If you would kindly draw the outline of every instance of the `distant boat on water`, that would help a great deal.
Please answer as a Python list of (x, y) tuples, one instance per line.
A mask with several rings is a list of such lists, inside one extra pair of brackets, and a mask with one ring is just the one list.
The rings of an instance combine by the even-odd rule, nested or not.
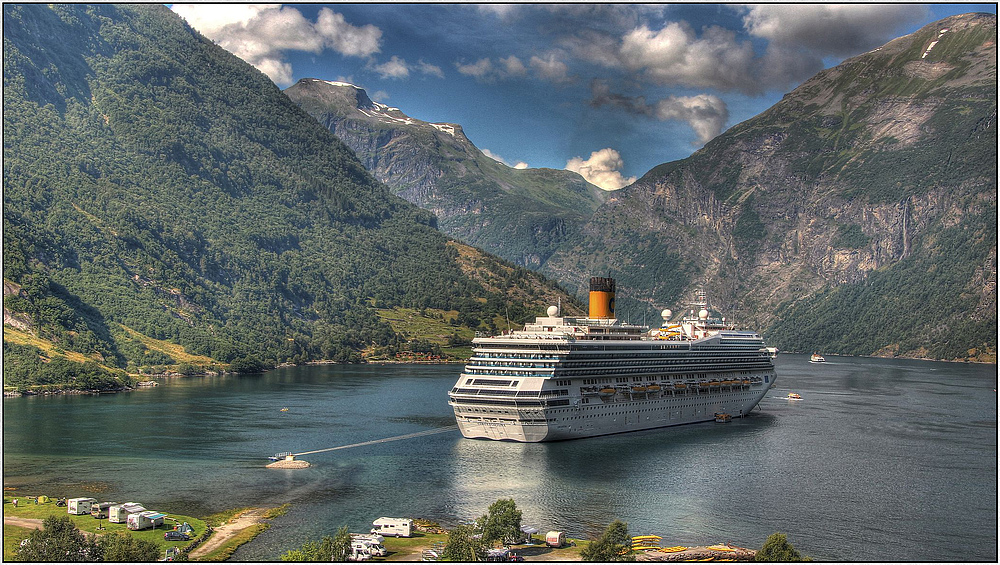
[(822, 363), (826, 361), (824, 357), (817, 353), (815, 353), (811, 355), (810, 362), (813, 363)]

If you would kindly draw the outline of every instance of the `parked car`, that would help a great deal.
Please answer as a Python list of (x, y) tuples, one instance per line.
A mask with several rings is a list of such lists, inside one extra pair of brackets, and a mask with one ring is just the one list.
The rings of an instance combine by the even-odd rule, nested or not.
[(187, 534), (176, 531), (169, 531), (164, 533), (164, 539), (167, 541), (187, 541), (191, 539)]

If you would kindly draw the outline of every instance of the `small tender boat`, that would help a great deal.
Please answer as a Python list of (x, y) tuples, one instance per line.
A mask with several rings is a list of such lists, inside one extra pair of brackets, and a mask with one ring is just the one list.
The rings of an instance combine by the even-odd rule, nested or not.
[(715, 416), (715, 421), (719, 423), (726, 423), (732, 421), (732, 415), (725, 413), (716, 413)]
[(286, 457), (292, 455), (292, 453), (290, 452), (284, 452), (282, 453), (278, 453), (272, 456), (269, 456), (268, 459), (273, 462), (286, 459)]
[(286, 407), (284, 407), (279, 410), (282, 412), (286, 412), (290, 410)]
[(796, 393), (788, 393), (787, 397), (785, 398), (789, 399), (794, 400), (800, 399), (802, 398), (800, 394)]
[(815, 353), (811, 355), (810, 362), (813, 363), (822, 363), (826, 361), (824, 357), (817, 353)]

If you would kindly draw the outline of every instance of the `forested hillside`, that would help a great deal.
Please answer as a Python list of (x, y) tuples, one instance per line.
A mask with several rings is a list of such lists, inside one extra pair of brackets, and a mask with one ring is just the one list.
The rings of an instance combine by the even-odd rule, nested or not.
[(347, 147), (289, 100), (267, 77), (190, 29), (179, 17), (160, 5), (5, 4), (4, 9), (4, 384), (20, 385), (86, 375), (115, 384), (108, 376), (184, 364), (249, 370), (278, 363), (325, 359), (357, 361), (365, 348), (403, 345), (404, 339), (376, 314), (376, 309), (403, 307), (462, 311), (467, 327), (485, 326), (508, 307), (523, 317), (561, 292), (538, 276), (483, 254), (476, 268), (495, 274), (488, 288), (460, 258), (460, 250), (436, 229), (436, 217), (394, 196), (368, 173)]
[(996, 16), (969, 14), (947, 18), (818, 74), (761, 115), (737, 125), (688, 158), (656, 167), (633, 185), (616, 192), (582, 229), (582, 236), (563, 245), (540, 270), (573, 289), (581, 288), (590, 274), (609, 271), (620, 279), (619, 310), (636, 317), (682, 301), (701, 285), (719, 308), (746, 324), (764, 331), (771, 343), (785, 350), (997, 361), (997, 133)]
[(568, 170), (542, 169), (515, 169), (486, 156), (465, 135), (461, 125), (430, 123), (408, 116), (400, 110), (372, 101), (364, 90), (351, 84), (314, 79), (302, 79), (284, 91), (288, 96), (356, 152), (363, 165), (396, 194), (437, 215), (441, 231), (513, 262), (532, 268), (539, 268), (561, 244), (577, 235), (581, 227), (607, 196), (606, 192), (584, 180), (579, 174)]

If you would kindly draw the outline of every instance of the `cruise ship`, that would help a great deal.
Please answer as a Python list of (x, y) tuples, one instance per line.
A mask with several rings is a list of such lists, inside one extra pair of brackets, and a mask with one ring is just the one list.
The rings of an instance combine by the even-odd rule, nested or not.
[(723, 318), (712, 318), (702, 292), (677, 323), (670, 309), (662, 312), (663, 324), (657, 328), (629, 324), (614, 317), (615, 280), (594, 276), (590, 281), (589, 312), (586, 318), (562, 317), (559, 306), (549, 306), (546, 315), (518, 330), (493, 337), (480, 337), (473, 340), (473, 355), (449, 393), (449, 405), (453, 407), (458, 427), (466, 438), (535, 442), (565, 440), (745, 416), (756, 406), (776, 380), (773, 359), (777, 349), (767, 347), (757, 332), (737, 330)]

